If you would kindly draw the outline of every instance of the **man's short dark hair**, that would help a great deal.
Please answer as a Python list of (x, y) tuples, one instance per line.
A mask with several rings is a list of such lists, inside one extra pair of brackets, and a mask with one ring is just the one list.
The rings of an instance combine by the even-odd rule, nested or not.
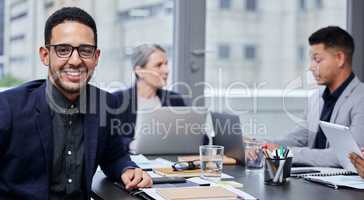
[(354, 41), (351, 35), (346, 31), (336, 26), (327, 26), (329, 27), (322, 28), (313, 33), (309, 38), (309, 44), (311, 45), (320, 44), (324, 44), (325, 48), (337, 48), (341, 50), (345, 53), (349, 63), (351, 63), (354, 52), (355, 47), (354, 45)]
[(73, 21), (81, 23), (91, 28), (94, 34), (94, 39), (96, 47), (97, 45), (97, 31), (96, 24), (94, 20), (88, 13), (81, 9), (76, 7), (63, 7), (52, 14), (47, 20), (45, 26), (44, 35), (45, 45), (51, 44), (50, 43), (50, 42), (52, 34), (52, 29), (56, 26), (67, 21)]

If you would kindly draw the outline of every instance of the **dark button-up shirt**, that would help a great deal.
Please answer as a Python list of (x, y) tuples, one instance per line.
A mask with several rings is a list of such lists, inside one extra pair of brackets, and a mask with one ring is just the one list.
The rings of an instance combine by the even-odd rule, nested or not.
[(84, 199), (85, 196), (83, 180), (84, 166), (84, 147), (83, 124), (84, 113), (81, 113), (79, 107), (79, 100), (74, 103), (69, 102), (48, 80), (47, 85), (47, 99), (50, 107), (53, 131), (53, 155), (50, 182), (50, 193), (49, 195), (50, 199)]
[[(355, 76), (352, 72), (351, 74), (334, 92), (330, 93), (330, 91), (328, 87), (327, 86), (322, 96), (324, 103), (320, 118), (321, 121), (325, 121), (329, 122), (336, 103), (340, 96), (348, 85), (354, 78)], [(319, 127), (316, 137), (315, 142), (314, 148), (321, 149), (327, 148), (326, 147), (326, 142), (327, 140), (321, 128)]]

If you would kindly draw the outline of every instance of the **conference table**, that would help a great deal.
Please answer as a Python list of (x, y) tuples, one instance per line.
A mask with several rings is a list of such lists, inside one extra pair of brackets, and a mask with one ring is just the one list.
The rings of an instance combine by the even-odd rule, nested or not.
[[(325, 200), (329, 199), (331, 200), (335, 199), (340, 200), (344, 199), (357, 200), (364, 200), (364, 190), (360, 190), (343, 188), (336, 190), (327, 186), (306, 181), (302, 179), (290, 178), (286, 184), (281, 186), (264, 185), (264, 172), (262, 169), (258, 170), (247, 170), (245, 167), (237, 165), (224, 165), (223, 172), (234, 177), (234, 181), (244, 184), (241, 190), (261, 200), (280, 200), (284, 199), (291, 200)], [(137, 200), (138, 198), (133, 197), (110, 182), (101, 171), (97, 171), (94, 176), (92, 186), (93, 198), (96, 200), (100, 199), (111, 200), (121, 199), (130, 200)], [(176, 156), (160, 156), (175, 162)], [(156, 157), (147, 157), (151, 159)]]

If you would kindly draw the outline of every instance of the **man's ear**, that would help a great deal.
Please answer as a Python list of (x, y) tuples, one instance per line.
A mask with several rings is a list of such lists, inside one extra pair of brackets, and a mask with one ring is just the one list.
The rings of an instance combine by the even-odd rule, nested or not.
[(344, 65), (346, 61), (347, 58), (345, 53), (342, 51), (338, 51), (336, 54), (336, 59), (338, 63), (338, 64), (340, 67), (344, 67)]
[(44, 47), (40, 47), (39, 50), (39, 54), (41, 62), (46, 66), (49, 66), (49, 49), (48, 49)]
[(97, 66), (100, 56), (101, 51), (99, 50), (101, 49), (96, 49), (95, 54), (95, 61), (96, 65), (94, 66)]

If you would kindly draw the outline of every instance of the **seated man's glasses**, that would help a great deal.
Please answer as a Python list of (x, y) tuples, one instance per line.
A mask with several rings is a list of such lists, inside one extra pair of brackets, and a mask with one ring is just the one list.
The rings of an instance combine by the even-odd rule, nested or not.
[(58, 44), (54, 45), (48, 44), (50, 45), (46, 45), (47, 48), (52, 47), (54, 48), (57, 56), (61, 58), (69, 58), (72, 54), (75, 48), (77, 51), (80, 57), (83, 58), (88, 59), (93, 57), (95, 53), (97, 47), (93, 45), (89, 45), (81, 44), (80, 46), (76, 47), (73, 46), (68, 44)]

